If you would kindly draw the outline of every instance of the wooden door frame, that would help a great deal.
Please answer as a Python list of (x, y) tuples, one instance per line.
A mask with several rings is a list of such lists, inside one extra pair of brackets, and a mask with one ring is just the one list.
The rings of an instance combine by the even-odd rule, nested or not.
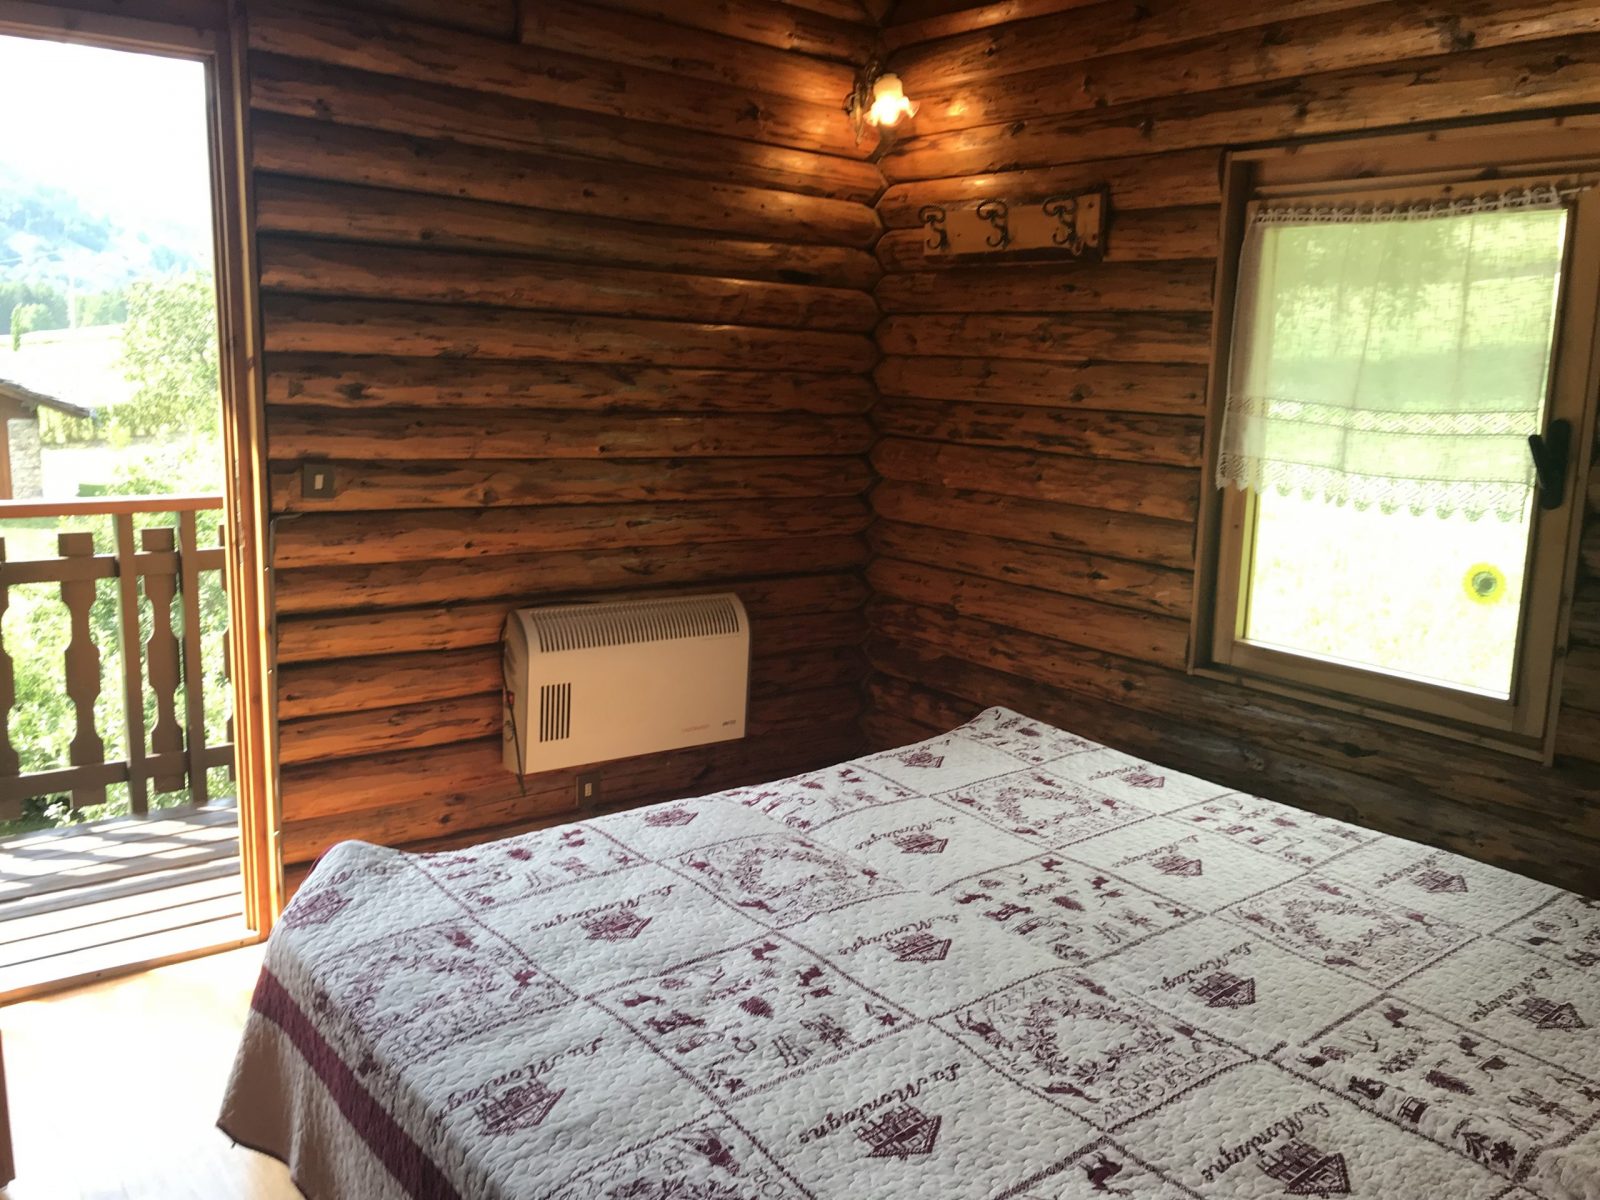
[(247, 43), (243, 0), (63, 0), (59, 3), (0, 0), (0, 33), (199, 60), (207, 69), (225, 486), (226, 579), (229, 608), (228, 658), (234, 701), (235, 776), (238, 789), (241, 878), (246, 924), (264, 938), (284, 903), (280, 840), (270, 562), (269, 489), (261, 360), (261, 328), (249, 149)]

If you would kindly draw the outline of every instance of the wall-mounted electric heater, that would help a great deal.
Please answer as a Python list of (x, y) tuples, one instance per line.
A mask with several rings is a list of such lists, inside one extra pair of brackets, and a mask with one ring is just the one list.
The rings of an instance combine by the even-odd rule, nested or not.
[(738, 596), (726, 594), (559, 605), (515, 610), (507, 618), (503, 654), (505, 701), (502, 759), (509, 770), (525, 774), (740, 738), (745, 733), (749, 659), (749, 623)]

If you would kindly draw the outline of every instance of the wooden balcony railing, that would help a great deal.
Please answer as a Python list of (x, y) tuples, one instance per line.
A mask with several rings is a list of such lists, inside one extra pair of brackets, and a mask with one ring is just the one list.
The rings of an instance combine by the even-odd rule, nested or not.
[[(199, 515), (223, 508), (220, 496), (146, 496), (47, 501), (0, 502), (0, 534), (8, 520), (73, 517), (109, 518), (111, 544), (101, 553), (93, 531), (57, 534), (58, 557), (10, 562), (0, 537), (0, 619), (10, 605), (13, 586), (58, 583), (71, 633), (64, 656), (65, 684), (75, 723), (66, 766), (24, 773), (11, 736), (11, 715), (17, 702), (13, 653), (0, 626), (0, 820), (15, 819), (26, 799), (69, 792), (73, 809), (105, 803), (108, 785), (126, 783), (132, 813), (149, 812), (149, 793), (187, 790), (190, 804), (205, 805), (208, 800), (207, 770), (233, 764), (231, 740), (207, 745), (205, 675), (201, 617), (203, 576), (224, 570), (219, 526), (216, 545), (201, 546)], [(102, 693), (102, 649), (114, 652), (120, 664), (126, 757), (110, 758), (96, 721), (96, 703)], [(105, 579), (115, 580), (116, 645), (97, 646), (91, 614)], [(146, 730), (146, 688), (153, 697), (154, 720)], [(150, 520), (176, 515), (176, 526), (149, 526)], [(148, 638), (141, 636), (141, 599), (147, 606)]]

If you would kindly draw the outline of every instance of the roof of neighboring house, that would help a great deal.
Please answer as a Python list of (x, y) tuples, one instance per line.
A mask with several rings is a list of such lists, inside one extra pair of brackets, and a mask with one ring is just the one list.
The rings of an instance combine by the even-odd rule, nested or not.
[(8, 379), (0, 378), (0, 400), (10, 400), (32, 409), (43, 406), (56, 410), (70, 416), (87, 419), (93, 416), (92, 410), (64, 401), (52, 396), (36, 392)]
[(22, 337), (20, 349), (12, 350), (9, 337), (0, 337), (0, 380), (51, 401), (60, 411), (81, 410), (90, 413), (126, 402), (134, 394), (134, 385), (127, 380), (122, 363), (122, 325), (28, 332)]

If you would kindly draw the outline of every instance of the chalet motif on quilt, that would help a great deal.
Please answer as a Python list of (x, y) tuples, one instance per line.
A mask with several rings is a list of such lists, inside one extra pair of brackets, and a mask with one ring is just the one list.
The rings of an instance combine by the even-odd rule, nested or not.
[(1600, 904), (1448, 854), (1210, 785), (997, 708), (942, 737), (790, 780), (588, 821), (453, 853), (417, 856), (346, 842), (319, 864), (275, 930), (220, 1123), (237, 1140), (289, 1159), (302, 1186), (317, 1199), (431, 1197), (492, 1200), (799, 1200), (1367, 1197), (1371, 1200), (1600, 1200)]

